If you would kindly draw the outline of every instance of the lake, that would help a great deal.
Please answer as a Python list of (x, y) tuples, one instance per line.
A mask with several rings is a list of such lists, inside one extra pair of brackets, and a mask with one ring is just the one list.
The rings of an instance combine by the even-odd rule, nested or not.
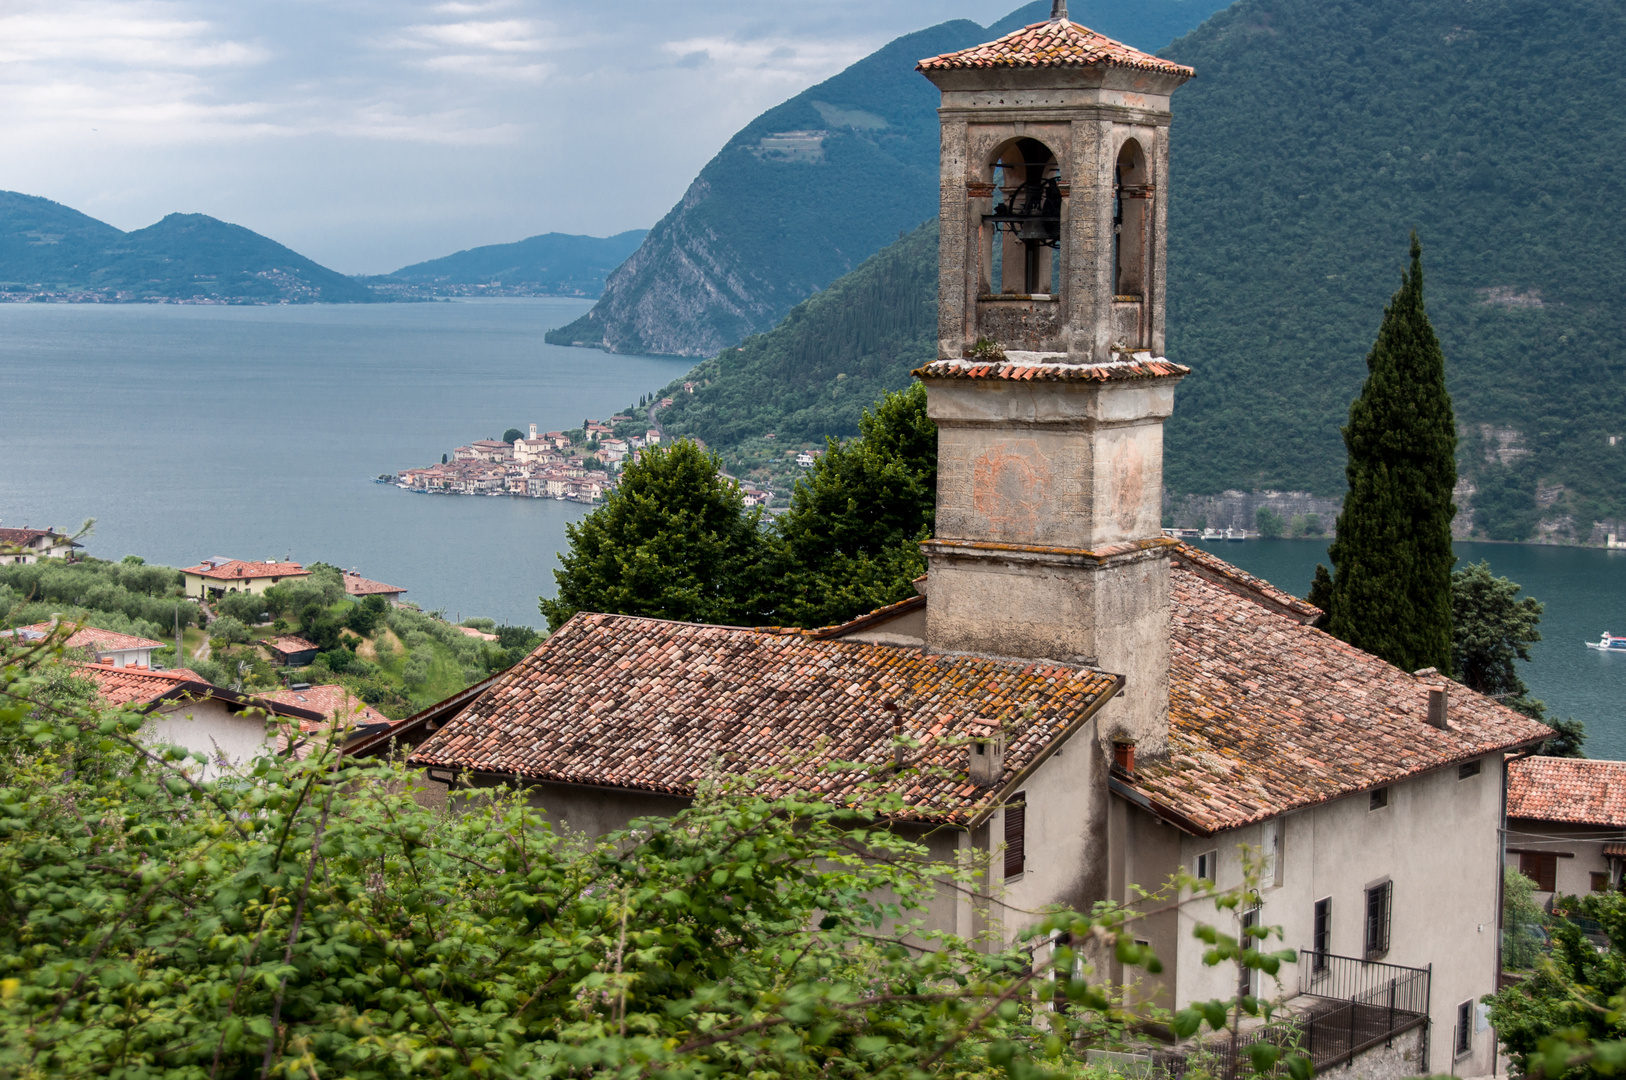
[[(480, 614), (508, 623), (538, 625), (537, 596), (550, 593), (566, 526), (588, 508), (550, 500), (419, 495), (371, 482), (379, 474), (434, 462), (457, 445), (536, 422), (543, 430), (568, 428), (628, 405), (688, 370), (689, 361), (625, 356), (546, 345), (542, 333), (587, 311), (589, 300), (507, 299), (400, 305), (245, 307), (0, 304), (0, 524), (75, 527), (87, 516), (98, 520), (87, 551), (114, 560), (128, 553), (180, 567), (213, 555), (327, 561), (408, 589), (408, 598), (456, 618)], [(1556, 714), (1585, 721), (1592, 756), (1626, 758), (1626, 657), (1583, 648), (1605, 630), (1626, 634), (1626, 552), (1492, 544), (1458, 544), (1461, 560), (1484, 560), (1547, 604), (1543, 634), (1524, 678)], [(1323, 545), (1284, 540), (1210, 544), (1215, 553), (1297, 594), (1305, 593)]]
[(456, 446), (536, 422), (542, 430), (566, 429), (612, 413), (685, 372), (692, 362), (549, 346), (542, 334), (588, 311), (592, 301), (569, 299), (493, 299), (421, 304), (250, 306), (0, 304), (0, 524), (75, 528), (87, 517), (98, 519), (86, 551), (111, 560), (133, 552), (155, 562), (185, 567), (210, 556), (330, 562), (409, 590), (407, 598), (452, 616), (484, 615), (511, 624), (540, 625), (537, 596), (551, 591), (566, 524), (585, 515), (587, 506), (550, 500), (413, 494), (372, 480), (377, 474), (434, 463)]

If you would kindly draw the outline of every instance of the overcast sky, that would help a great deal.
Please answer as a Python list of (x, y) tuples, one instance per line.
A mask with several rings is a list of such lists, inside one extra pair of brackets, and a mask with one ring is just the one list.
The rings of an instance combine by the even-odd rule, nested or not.
[(846, 66), (897, 35), (960, 16), (989, 24), (1017, 6), (1016, 0), (774, 0), (621, 0), (0, 0), (0, 188), (51, 198), (127, 230), (149, 225), (170, 211), (200, 212), (248, 226), (344, 273), (381, 272), (458, 249), (554, 231), (601, 235), (654, 224), (726, 138), (756, 114)]

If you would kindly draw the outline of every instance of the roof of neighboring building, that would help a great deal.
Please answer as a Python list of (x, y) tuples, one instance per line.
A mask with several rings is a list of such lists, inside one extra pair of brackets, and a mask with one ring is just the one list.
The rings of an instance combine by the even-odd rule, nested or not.
[(319, 650), (319, 646), (315, 643), (301, 637), (288, 635), (266, 639), (264, 643), (275, 650), (284, 653), (295, 653), (308, 651)]
[(406, 589), (367, 579), (353, 572), (346, 572), (344, 576), (344, 583), (347, 594), (354, 596), (383, 595), (397, 595), (405, 593)]
[[(780, 777), (762, 788), (843, 795), (860, 783), (899, 777), (895, 790), (910, 808), (909, 817), (963, 821), (984, 812), (1119, 689), (1122, 680), (1099, 672), (966, 656), (929, 656), (918, 650), (628, 616), (580, 613), (426, 741), (410, 759), (417, 764), (689, 796), (708, 773), (776, 769)], [(967, 780), (964, 739), (985, 734), (987, 722), (1004, 724), (1008, 734), (1003, 779), (989, 789)], [(908, 772), (892, 774), (894, 717), (894, 705), (905, 735), (922, 743)], [(831, 762), (861, 762), (865, 770), (832, 771)]]
[(483, 631), (475, 627), (457, 626), (456, 629), (466, 636), (469, 637), (487, 641), (499, 641), (498, 635)]
[[(87, 648), (102, 652), (155, 649), (164, 648), (166, 643), (87, 626), (77, 626), (64, 643), (64, 648)], [(20, 628), (12, 633), (18, 636), (40, 641), (55, 628), (49, 621)], [(71, 620), (65, 620), (68, 626), (73, 627)]]
[(1508, 770), (1507, 816), (1513, 818), (1626, 828), (1626, 761), (1596, 760), (1537, 756), (1509, 763)]
[(156, 672), (143, 668), (120, 668), (109, 665), (81, 664), (75, 668), (96, 683), (104, 700), (112, 706), (156, 706), (168, 701), (214, 698), (240, 708), (261, 708), (272, 714), (304, 720), (322, 720), (322, 715), (307, 708), (253, 697), (210, 684), (195, 672), (185, 669)]
[(289, 689), (263, 695), (266, 700), (315, 711), (330, 719), (336, 717), (348, 725), (367, 726), (379, 724), (388, 725), (392, 721), (357, 697), (347, 688), (341, 685), (319, 685), (300, 689)]
[(1183, 823), (1205, 833), (1234, 828), (1492, 753), (1532, 745), (1552, 736), (1550, 729), (1465, 687), (1450, 682), (1448, 730), (1437, 729), (1427, 722), (1429, 688), (1439, 680), (1416, 677), (1306, 624), (1316, 609), (1300, 602), (1304, 610), (1285, 615), (1256, 578), (1182, 543), (1173, 553), (1169, 755), (1140, 763), (1131, 779), (1115, 778), (1123, 794), (1148, 800)]
[(1195, 69), (1145, 53), (1065, 19), (1031, 24), (986, 44), (921, 60), (916, 69), (922, 72), (955, 69), (1010, 67), (1032, 68), (1107, 65), (1163, 72), (1191, 78)]
[(1294, 596), (1198, 547), (1180, 541), (1171, 551), (1171, 565), (1179, 569), (1184, 569), (1233, 591), (1240, 589), (1251, 598), (1302, 622), (1312, 622), (1322, 616), (1322, 611), (1304, 600)]
[[(52, 529), (41, 529), (0, 527), (0, 544), (9, 545), (25, 545), (42, 538), (64, 541), (68, 539), (65, 535), (57, 533)], [(79, 544), (72, 544), (73, 547), (79, 547)]]
[(1146, 354), (1131, 359), (1095, 364), (1079, 364), (1017, 360), (994, 361), (971, 358), (933, 361), (910, 373), (917, 378), (958, 379), (994, 378), (1031, 381), (1086, 381), (1095, 382), (1145, 380), (1189, 375), (1191, 368), (1160, 358), (1154, 358)]
[(311, 573), (299, 563), (252, 562), (240, 560), (231, 560), (215, 565), (212, 561), (184, 569), (184, 573), (220, 580), (237, 580), (282, 577), (306, 576)]

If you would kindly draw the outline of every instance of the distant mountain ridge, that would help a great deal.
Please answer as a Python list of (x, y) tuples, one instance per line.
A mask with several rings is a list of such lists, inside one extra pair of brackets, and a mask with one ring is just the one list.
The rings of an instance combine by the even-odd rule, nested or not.
[(231, 303), (370, 302), (378, 297), (364, 286), (248, 229), (201, 214), (170, 214), (156, 224), (128, 233), (49, 199), (12, 192), (0, 192), (0, 299), (66, 299), (116, 301), (169, 300)]
[[(987, 28), (965, 19), (947, 22), (898, 38), (840, 73), (762, 114), (729, 140), (627, 262), (609, 276), (603, 297), (587, 316), (547, 334), (550, 343), (587, 345), (619, 352), (706, 357), (774, 326), (787, 312), (938, 211), (938, 92), (913, 69), (925, 57), (978, 44), (1049, 16), (1051, 0), (1036, 0)], [(1229, 0), (1074, 0), (1071, 17), (1142, 49), (1154, 50), (1195, 26)]]
[(387, 275), (361, 279), (376, 289), (390, 291), (399, 283), (430, 294), (496, 292), (506, 294), (593, 297), (601, 296), (607, 276), (637, 249), (649, 230), (637, 228), (605, 238), (557, 233), (540, 234), (514, 243), (486, 245), (404, 267)]

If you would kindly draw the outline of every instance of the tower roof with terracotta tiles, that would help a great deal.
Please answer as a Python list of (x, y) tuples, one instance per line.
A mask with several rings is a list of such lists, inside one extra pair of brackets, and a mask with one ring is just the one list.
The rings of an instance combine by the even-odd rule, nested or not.
[(1103, 65), (1158, 72), (1189, 78), (1195, 74), (1194, 69), (1140, 51), (1066, 19), (1056, 19), (1029, 25), (986, 44), (921, 60), (916, 70), (928, 72), (962, 69), (1091, 67)]

